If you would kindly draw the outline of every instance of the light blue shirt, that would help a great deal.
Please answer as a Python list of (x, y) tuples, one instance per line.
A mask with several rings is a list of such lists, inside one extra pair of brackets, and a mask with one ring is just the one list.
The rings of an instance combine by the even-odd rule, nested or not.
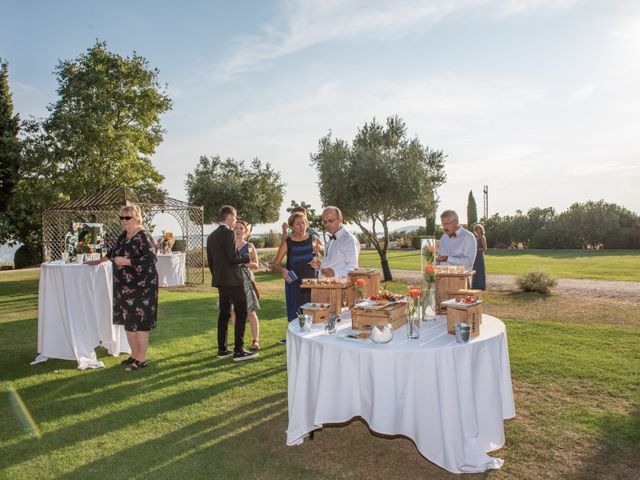
[(474, 234), (460, 226), (456, 232), (456, 237), (450, 237), (446, 233), (440, 238), (439, 255), (448, 257), (446, 262), (439, 262), (443, 265), (464, 265), (466, 271), (472, 270), (477, 252), (477, 243)]

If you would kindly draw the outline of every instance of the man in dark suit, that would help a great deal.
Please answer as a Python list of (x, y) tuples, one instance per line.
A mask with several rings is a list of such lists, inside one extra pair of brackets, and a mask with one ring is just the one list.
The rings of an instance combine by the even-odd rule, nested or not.
[[(228, 357), (233, 353), (233, 360), (238, 361), (253, 359), (258, 356), (257, 352), (249, 352), (243, 348), (243, 339), (247, 315), (247, 305), (241, 269), (241, 264), (249, 263), (249, 255), (238, 255), (235, 245), (234, 229), (237, 217), (236, 208), (229, 206), (223, 206), (219, 212), (220, 226), (210, 234), (207, 240), (207, 249), (208, 265), (212, 275), (212, 286), (217, 287), (219, 294), (219, 309), (217, 339), (218, 343), (218, 358)], [(235, 311), (236, 317), (234, 332), (235, 339), (233, 352), (227, 348), (227, 332), (232, 304)]]

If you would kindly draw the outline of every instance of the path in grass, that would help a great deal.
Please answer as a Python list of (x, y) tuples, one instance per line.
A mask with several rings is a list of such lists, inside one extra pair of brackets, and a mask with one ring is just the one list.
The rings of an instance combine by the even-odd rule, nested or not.
[[(599, 297), (631, 301), (640, 301), (640, 282), (604, 280), (578, 279), (559, 278), (557, 286), (553, 290), (559, 292), (581, 296)], [(511, 275), (493, 275), (489, 274), (487, 277), (487, 285), (489, 289), (502, 290), (516, 290), (515, 276)], [(416, 282), (420, 280), (420, 273), (412, 270), (391, 270), (395, 280), (409, 282)]]

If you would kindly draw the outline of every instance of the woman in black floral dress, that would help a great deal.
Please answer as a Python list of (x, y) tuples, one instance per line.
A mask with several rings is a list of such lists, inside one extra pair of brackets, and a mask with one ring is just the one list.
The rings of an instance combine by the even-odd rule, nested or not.
[(147, 366), (146, 356), (150, 330), (156, 327), (158, 296), (158, 276), (156, 268), (156, 250), (151, 236), (142, 225), (140, 208), (136, 205), (129, 205), (120, 209), (120, 217), (124, 230), (117, 240), (115, 247), (108, 252), (106, 257), (94, 263), (111, 260), (114, 264), (113, 285), (113, 324), (124, 325), (132, 352), (130, 357), (121, 363), (128, 365), (127, 370), (134, 371)]

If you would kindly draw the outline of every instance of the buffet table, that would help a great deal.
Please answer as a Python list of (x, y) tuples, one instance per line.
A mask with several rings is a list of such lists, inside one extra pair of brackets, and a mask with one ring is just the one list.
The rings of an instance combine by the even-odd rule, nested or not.
[(159, 287), (180, 286), (185, 285), (186, 253), (174, 253), (172, 254), (158, 254), (156, 266), (159, 279)]
[(38, 333), (37, 350), (39, 354), (32, 364), (39, 363), (50, 358), (76, 360), (80, 369), (104, 367), (103, 362), (98, 361), (94, 348), (101, 345), (112, 355), (116, 356), (123, 352), (130, 353), (130, 349), (123, 326), (112, 325), (112, 262), (106, 262), (96, 266), (77, 264), (67, 264), (45, 263), (41, 265), (38, 306)]
[(486, 454), (504, 446), (503, 420), (515, 416), (505, 325), (499, 319), (484, 314), (480, 335), (466, 344), (456, 344), (454, 336), (446, 334), (446, 318), (442, 316), (434, 322), (423, 322), (419, 340), (406, 340), (406, 325), (395, 331), (393, 340), (387, 344), (375, 344), (370, 340), (352, 340), (339, 335), (351, 328), (349, 319), (344, 319), (334, 335), (325, 335), (324, 324), (314, 324), (308, 332), (302, 332), (297, 321), (290, 322), (287, 334), (288, 414), (287, 445), (301, 444), (306, 435), (325, 424), (345, 422), (355, 417), (363, 418), (372, 430), (387, 435), (404, 435), (413, 440), (420, 453), (432, 462), (454, 473), (477, 472), (500, 468), (504, 461)]

